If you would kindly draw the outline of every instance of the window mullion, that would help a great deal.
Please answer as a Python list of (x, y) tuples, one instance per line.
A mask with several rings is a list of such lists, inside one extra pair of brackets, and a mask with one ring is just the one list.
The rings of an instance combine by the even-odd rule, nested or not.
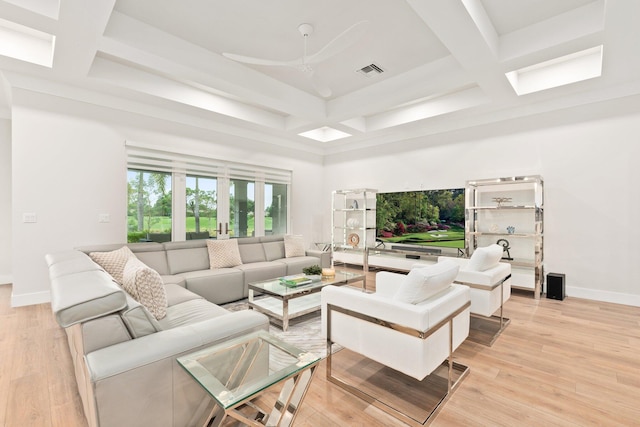
[(172, 208), (172, 241), (186, 241), (186, 235), (186, 174), (183, 172), (173, 172), (172, 187)]

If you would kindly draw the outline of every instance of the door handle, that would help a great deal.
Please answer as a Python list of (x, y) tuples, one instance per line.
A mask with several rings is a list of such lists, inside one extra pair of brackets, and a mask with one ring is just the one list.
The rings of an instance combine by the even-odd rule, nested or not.
[(218, 235), (222, 234), (222, 224), (220, 221), (219, 226), (217, 230)]
[(225, 224), (225, 234), (228, 234), (229, 232), (228, 226), (228, 222), (226, 223)]

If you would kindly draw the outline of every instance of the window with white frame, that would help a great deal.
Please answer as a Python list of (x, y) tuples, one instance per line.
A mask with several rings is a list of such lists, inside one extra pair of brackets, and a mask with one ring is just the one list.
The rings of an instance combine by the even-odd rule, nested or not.
[(129, 243), (148, 240), (163, 241), (171, 241), (172, 196), (171, 185), (172, 175), (164, 172), (129, 169), (127, 173), (128, 191), (127, 230)]
[[(221, 239), (272, 234), (287, 234), (289, 227), (289, 210), (291, 171), (217, 160), (187, 153), (171, 152), (127, 141), (126, 145), (127, 153), (129, 193), (128, 218), (128, 241), (179, 241), (192, 239), (213, 238)], [(147, 195), (145, 219), (139, 221), (138, 197)], [(170, 209), (161, 210), (169, 205)]]

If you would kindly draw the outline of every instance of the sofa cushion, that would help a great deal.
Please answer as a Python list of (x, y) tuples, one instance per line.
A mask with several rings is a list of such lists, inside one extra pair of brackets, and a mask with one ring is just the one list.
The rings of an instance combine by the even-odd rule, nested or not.
[(244, 264), (235, 268), (243, 271), (244, 275), (244, 282), (248, 284), (254, 282), (272, 279), (287, 275), (287, 268), (285, 264), (277, 262), (258, 262), (256, 263)]
[(184, 278), (180, 275), (161, 275), (164, 284), (167, 285), (171, 284), (180, 286), (184, 288), (186, 287), (186, 282)]
[(131, 339), (130, 334), (121, 317), (117, 314), (110, 315), (90, 320), (81, 324), (82, 334), (83, 354), (87, 354), (93, 351), (123, 342)]
[(169, 271), (165, 249), (164, 251), (161, 247), (160, 250), (150, 251), (133, 251), (136, 257), (140, 260), (145, 264), (156, 271), (161, 275), (166, 275), (170, 274)]
[(398, 290), (393, 297), (394, 300), (413, 304), (417, 304), (450, 287), (457, 275), (459, 270), (459, 265), (449, 260), (446, 260), (426, 267), (416, 268), (411, 269), (409, 273), (401, 283)]
[(305, 252), (304, 243), (302, 236), (295, 235), (285, 235), (284, 240), (285, 254), (286, 258), (302, 256), (305, 256)]
[(127, 294), (127, 307), (120, 312), (120, 315), (130, 334), (134, 338), (139, 338), (163, 330), (158, 321), (144, 306)]
[(317, 265), (322, 261), (318, 258), (313, 256), (298, 256), (300, 257), (285, 258), (279, 259), (273, 262), (280, 263), (286, 265), (286, 275), (289, 275), (302, 273), (302, 269), (310, 266)]
[(464, 269), (468, 271), (484, 271), (496, 266), (500, 260), (503, 254), (503, 247), (497, 244), (492, 244), (492, 245), (477, 248), (473, 253), (469, 261)]
[(266, 242), (262, 244), (265, 253), (266, 261), (272, 261), (281, 259), (285, 258), (285, 249), (283, 239), (278, 241)]
[(209, 258), (206, 241), (202, 239), (182, 242), (173, 242), (163, 243), (166, 253), (170, 274), (174, 275), (186, 272), (209, 269)]
[(195, 299), (202, 299), (203, 297), (192, 292), (178, 285), (174, 284), (165, 284), (165, 289), (167, 296), (167, 301), (168, 307), (179, 304), (183, 302), (188, 301)]
[(244, 283), (244, 273), (236, 268), (221, 268), (219, 269), (210, 269), (181, 273), (181, 276), (185, 278), (187, 289), (203, 297), (207, 300), (216, 304), (224, 303), (241, 299), (247, 296), (246, 286)]
[(123, 246), (119, 249), (107, 252), (90, 252), (89, 256), (117, 281), (119, 284), (123, 284), (123, 271), (128, 260), (135, 257), (132, 251), (127, 246)]
[(234, 267), (243, 263), (240, 254), (237, 240), (233, 239), (229, 239), (227, 240), (207, 240), (207, 246), (208, 250), (210, 267), (212, 269)]
[(159, 321), (162, 328), (166, 330), (222, 316), (228, 314), (228, 311), (203, 299), (193, 299), (172, 306), (168, 308), (166, 317)]
[(266, 260), (265, 252), (262, 243), (253, 243), (249, 244), (239, 244), (238, 247), (241, 258), (243, 264), (259, 262), (264, 262)]
[(166, 315), (167, 303), (167, 296), (163, 282), (159, 274), (136, 258), (131, 258), (126, 264), (123, 273), (123, 287), (138, 301), (147, 308), (152, 315), (157, 319), (161, 319)]

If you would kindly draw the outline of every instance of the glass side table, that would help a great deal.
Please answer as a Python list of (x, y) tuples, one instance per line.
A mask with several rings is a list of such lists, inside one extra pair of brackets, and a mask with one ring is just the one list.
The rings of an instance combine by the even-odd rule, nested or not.
[[(221, 426), (229, 417), (249, 426), (291, 426), (308, 388), (321, 358), (316, 355), (297, 348), (263, 331), (257, 331), (177, 358), (177, 362), (202, 386), (216, 403), (203, 426)], [(261, 399), (263, 395), (279, 384), (282, 388), (271, 410), (261, 408), (269, 399)]]

